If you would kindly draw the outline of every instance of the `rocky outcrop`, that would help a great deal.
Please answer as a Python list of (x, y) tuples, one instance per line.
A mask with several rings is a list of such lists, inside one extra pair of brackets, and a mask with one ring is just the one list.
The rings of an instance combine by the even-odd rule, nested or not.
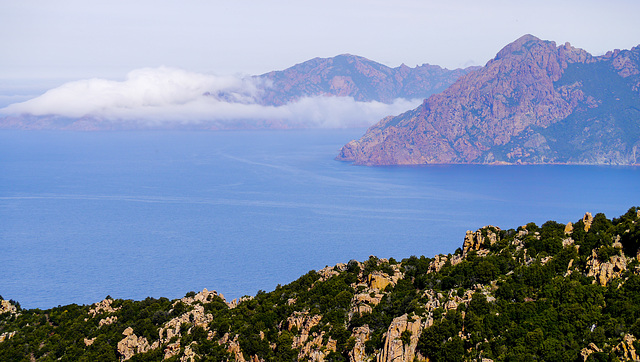
[(101, 327), (105, 325), (108, 325), (112, 324), (118, 320), (117, 316), (110, 316), (106, 318), (100, 320), (98, 325)]
[(9, 301), (2, 299), (0, 299), (0, 314), (9, 313), (14, 315), (18, 313), (17, 308), (14, 304)]
[(14, 331), (10, 331), (12, 332), (5, 332), (1, 334), (0, 335), (0, 342), (4, 342), (4, 341), (9, 339), (13, 337), (18, 332)]
[[(347, 143), (339, 153), (337, 160), (352, 161), (361, 165), (396, 165), (474, 163), (546, 163), (635, 164), (640, 162), (640, 116), (636, 110), (640, 108), (640, 90), (633, 85), (640, 83), (640, 46), (601, 57), (593, 57), (585, 51), (566, 44), (559, 46), (550, 41), (543, 41), (531, 35), (525, 35), (504, 48), (482, 68), (465, 75), (444, 91), (426, 99), (420, 107), (397, 116), (385, 118), (370, 128), (362, 138)], [(616, 74), (610, 70), (620, 68)]]
[(412, 319), (405, 315), (393, 319), (385, 335), (385, 341), (383, 349), (376, 359), (377, 362), (412, 362), (415, 357), (415, 352), (419, 337), (422, 330), (422, 322), (420, 318)]
[(294, 314), (287, 319), (287, 327), (289, 331), (294, 327), (298, 330), (298, 335), (294, 336), (293, 341), (292, 348), (298, 348), (303, 346), (308, 341), (309, 337), (310, 330), (319, 323), (323, 316), (315, 315), (311, 316), (307, 313), (298, 312), (294, 312)]
[(113, 313), (120, 309), (121, 308), (114, 308), (112, 307), (113, 299), (112, 299), (108, 297), (103, 300), (97, 303), (93, 304), (93, 306), (89, 311), (89, 316), (90, 314), (93, 318), (94, 317), (99, 314), (106, 313)]
[(139, 337), (134, 334), (132, 329), (133, 328), (129, 327), (123, 331), (123, 335), (126, 337), (117, 343), (117, 350), (123, 361), (127, 360), (134, 356), (135, 354), (147, 352), (148, 350), (157, 348), (160, 345), (157, 341), (151, 346), (145, 337)]
[(636, 340), (635, 336), (630, 334), (626, 334), (621, 342), (614, 348), (614, 352), (624, 360), (627, 361), (640, 361), (640, 356), (638, 356), (634, 343)]
[(159, 337), (162, 342), (168, 342), (172, 337), (176, 336), (181, 337), (181, 324), (189, 324), (191, 328), (195, 326), (198, 326), (208, 329), (208, 324), (213, 320), (213, 316), (209, 313), (205, 313), (203, 305), (195, 304), (193, 310), (190, 311), (172, 319), (164, 324), (163, 327), (159, 329)]
[(467, 254), (468, 252), (473, 250), (478, 251), (484, 248), (485, 245), (490, 246), (494, 244), (500, 240), (500, 228), (493, 226), (489, 225), (477, 230), (475, 233), (471, 231), (467, 231), (465, 237), (463, 244), (463, 256)]
[(587, 232), (588, 232), (593, 222), (593, 217), (591, 213), (590, 212), (586, 212), (582, 220), (584, 224), (584, 231)]
[(583, 361), (587, 361), (589, 356), (594, 353), (597, 352), (602, 352), (602, 350), (593, 343), (589, 343), (589, 345), (581, 350), (581, 352), (580, 356), (581, 356)]
[(606, 286), (612, 279), (620, 277), (625, 270), (627, 270), (627, 263), (626, 258), (622, 255), (614, 255), (610, 257), (608, 261), (602, 263), (599, 259), (594, 249), (591, 256), (587, 261), (587, 276), (596, 278), (594, 281), (603, 286)]
[(363, 362), (369, 360), (365, 350), (365, 342), (370, 339), (371, 331), (368, 325), (363, 325), (365, 326), (358, 327), (354, 329), (352, 335), (355, 339), (355, 343), (353, 349), (349, 353), (349, 362)]

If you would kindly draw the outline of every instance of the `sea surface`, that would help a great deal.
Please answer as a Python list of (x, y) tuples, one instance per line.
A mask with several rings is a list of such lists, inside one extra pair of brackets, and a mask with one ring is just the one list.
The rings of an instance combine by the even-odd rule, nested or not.
[(353, 259), (364, 261), (371, 255), (396, 258), (454, 252), (461, 245), (466, 232), (489, 224), (512, 229), (532, 221), (540, 225), (549, 219), (564, 223), (580, 219), (586, 211), (617, 217), (640, 203), (640, 168), (591, 166), (496, 166), (462, 165), (413, 167), (363, 167), (332, 160), (343, 144), (364, 134), (364, 129), (342, 130), (250, 131), (224, 132), (40, 132), (0, 131), (0, 296), (18, 301), (25, 308), (46, 308), (73, 303), (90, 304), (107, 297), (141, 300), (148, 296), (178, 298), (188, 292), (206, 289), (222, 292), (228, 300), (289, 283), (306, 272)]

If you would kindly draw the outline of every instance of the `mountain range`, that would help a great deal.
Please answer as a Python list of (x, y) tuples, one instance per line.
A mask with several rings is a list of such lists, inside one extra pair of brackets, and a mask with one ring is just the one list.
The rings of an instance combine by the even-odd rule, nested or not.
[(565, 163), (578, 164), (638, 164), (640, 160), (640, 45), (628, 50), (615, 50), (600, 56), (594, 56), (567, 43), (556, 47), (555, 42), (541, 40), (531, 35), (525, 35), (505, 47), (483, 67), (461, 77), (447, 89), (426, 99), (419, 107), (397, 116), (390, 116), (371, 127), (362, 138), (350, 142), (343, 147), (336, 159), (363, 165), (404, 165), (470, 163), (515, 164)]
[[(29, 106), (19, 106), (20, 113), (12, 112), (0, 118), (0, 129), (59, 129), (82, 130), (139, 129), (159, 128), (166, 129), (234, 129), (257, 128), (302, 128), (312, 126), (305, 118), (326, 116), (359, 117), (367, 112), (354, 112), (353, 108), (366, 107), (367, 102), (380, 102), (399, 111), (393, 103), (400, 100), (408, 104), (444, 90), (460, 77), (477, 67), (450, 70), (434, 65), (425, 64), (412, 68), (404, 65), (394, 68), (354, 55), (344, 54), (329, 58), (316, 58), (282, 70), (245, 78), (224, 77), (211, 81), (212, 76), (191, 74), (181, 71), (162, 69), (151, 72), (146, 69), (132, 73), (125, 81), (87, 80), (63, 85), (35, 99), (40, 109), (36, 112), (25, 111)], [(383, 112), (367, 122), (354, 122), (368, 124), (384, 116)], [(202, 86), (206, 82), (210, 82), (211, 89)], [(291, 121), (291, 112), (298, 121)], [(337, 110), (322, 109), (337, 106)], [(194, 89), (201, 89), (200, 94), (194, 93)], [(345, 103), (352, 107), (345, 110)], [(351, 111), (350, 115), (339, 115)]]
[(343, 97), (347, 96), (363, 102), (374, 101), (389, 103), (398, 98), (411, 99), (422, 99), (442, 91), (452, 84), (461, 76), (479, 67), (470, 67), (462, 69), (448, 70), (436, 65), (423, 64), (412, 68), (404, 64), (395, 69), (359, 56), (344, 54), (330, 58), (316, 58), (296, 65), (282, 71), (273, 71), (256, 77), (270, 85), (264, 91), (260, 102), (265, 105), (282, 105), (304, 97), (322, 95)]

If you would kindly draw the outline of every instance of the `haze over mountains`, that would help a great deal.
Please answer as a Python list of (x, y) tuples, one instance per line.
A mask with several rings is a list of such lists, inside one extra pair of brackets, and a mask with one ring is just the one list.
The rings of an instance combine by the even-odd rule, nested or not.
[(476, 163), (569, 163), (592, 164), (637, 164), (640, 160), (640, 45), (628, 50), (615, 50), (601, 56), (593, 56), (584, 50), (572, 47), (569, 43), (558, 46), (554, 42), (541, 40), (531, 35), (525, 35), (504, 48), (482, 68), (463, 76), (446, 90), (425, 100), (421, 106), (395, 117), (388, 117), (371, 127), (361, 139), (352, 141), (343, 147), (337, 159), (353, 161), (357, 164), (370, 165)]
[(367, 126), (390, 114), (397, 114), (415, 106), (423, 99), (446, 88), (460, 76), (475, 68), (449, 70), (427, 64), (411, 68), (405, 65), (393, 68), (356, 56), (346, 54), (330, 58), (316, 58), (284, 70), (251, 77), (224, 77), (200, 74), (170, 68), (140, 69), (129, 73), (124, 81), (97, 79), (82, 80), (65, 84), (29, 101), (11, 105), (0, 111), (10, 116), (0, 118), (0, 128), (37, 129), (64, 129), (85, 130), (166, 128), (191, 129), (294, 128), (307, 127), (357, 127)]

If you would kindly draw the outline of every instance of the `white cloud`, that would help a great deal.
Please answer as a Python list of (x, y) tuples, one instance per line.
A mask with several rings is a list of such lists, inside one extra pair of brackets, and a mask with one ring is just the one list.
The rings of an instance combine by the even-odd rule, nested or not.
[(283, 122), (290, 126), (335, 128), (371, 125), (387, 115), (397, 114), (416, 107), (421, 101), (399, 99), (391, 104), (376, 102), (358, 102), (349, 97), (309, 97), (281, 106), (265, 106), (258, 104), (261, 92), (266, 85), (259, 79), (250, 77), (205, 75), (172, 68), (161, 67), (139, 69), (129, 73), (123, 82), (103, 79), (90, 79), (71, 82), (50, 90), (40, 96), (24, 102), (12, 104), (0, 110), (4, 114), (29, 114), (37, 116), (54, 115), (72, 118), (93, 117), (119, 122), (135, 122), (148, 125), (195, 124), (215, 122), (233, 126), (233, 122), (264, 121), (274, 121)]

